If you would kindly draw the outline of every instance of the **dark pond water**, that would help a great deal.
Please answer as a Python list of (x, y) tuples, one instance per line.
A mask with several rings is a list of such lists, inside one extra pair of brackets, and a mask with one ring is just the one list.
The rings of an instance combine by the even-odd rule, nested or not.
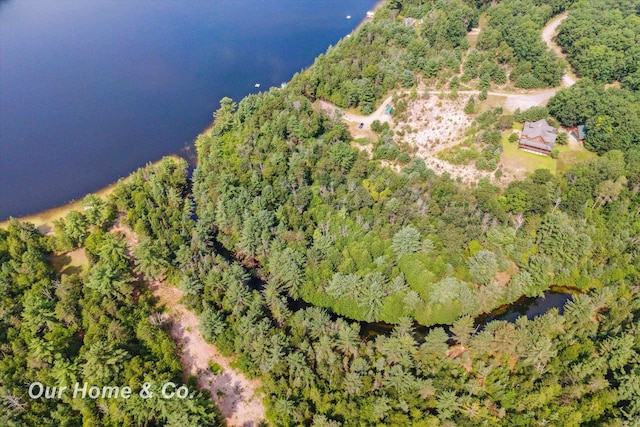
[(310, 64), (316, 56), (353, 30), (375, 4), (376, 0), (226, 0), (204, 1), (191, 0), (81, 1), (77, 0), (35, 1), (0, 0), (0, 219), (32, 213), (59, 205), (105, 186), (148, 162), (172, 153), (181, 153), (210, 122), (222, 96), (239, 100), (249, 93), (279, 85)]
[(476, 319), (476, 323), (481, 326), (493, 320), (502, 320), (511, 322), (515, 322), (519, 317), (524, 316), (531, 320), (545, 313), (552, 308), (558, 308), (561, 315), (564, 310), (564, 306), (571, 298), (573, 294), (553, 291), (546, 291), (542, 297), (532, 298), (523, 297), (517, 301), (509, 305), (497, 309), (491, 313), (481, 316)]
[[(561, 291), (546, 291), (542, 297), (532, 298), (523, 297), (511, 304), (503, 306), (490, 313), (479, 316), (475, 319), (475, 323), (478, 330), (483, 328), (489, 322), (495, 320), (501, 320), (511, 322), (515, 322), (519, 317), (524, 316), (531, 320), (545, 313), (552, 308), (557, 308), (562, 315), (564, 306), (573, 296), (569, 293), (565, 293)], [(374, 323), (360, 322), (361, 330), (361, 335), (364, 337), (373, 338), (378, 335), (388, 335), (393, 331), (394, 325), (381, 322)], [(442, 327), (450, 334), (448, 325), (443, 325), (423, 326), (416, 323), (414, 326), (415, 330), (415, 337), (421, 342), (429, 331), (435, 327)]]

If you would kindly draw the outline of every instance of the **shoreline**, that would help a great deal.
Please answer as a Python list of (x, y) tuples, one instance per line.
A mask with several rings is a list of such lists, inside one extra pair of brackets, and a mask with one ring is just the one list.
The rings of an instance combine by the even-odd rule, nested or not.
[[(88, 195), (93, 194), (105, 200), (117, 185), (122, 182), (126, 182), (135, 171), (134, 169), (127, 175), (93, 192), (88, 193), (77, 199), (72, 200), (64, 204), (31, 214), (19, 217), (10, 217), (0, 221), (0, 229), (7, 229), (10, 218), (14, 218), (21, 222), (28, 222), (34, 224), (42, 234), (46, 234), (53, 229), (52, 222), (67, 215), (70, 211), (82, 209), (82, 199)], [(214, 119), (205, 128), (195, 136), (192, 142), (188, 145), (188, 149), (195, 149), (195, 142), (199, 136), (211, 132), (214, 125)], [(365, 15), (354, 29), (348, 34), (339, 40), (336, 44), (346, 37), (350, 36), (360, 29), (367, 22), (373, 19)], [(370, 11), (376, 12), (387, 0), (380, 0), (373, 5)], [(189, 159), (175, 153), (171, 153), (162, 157), (183, 158), (189, 162)], [(299, 71), (304, 72), (312, 67), (313, 63)], [(154, 165), (159, 163), (162, 159), (160, 159), (150, 163)], [(197, 167), (197, 155), (193, 165)]]
[[(16, 219), (21, 222), (27, 222), (33, 224), (41, 233), (46, 235), (53, 230), (53, 221), (64, 217), (70, 212), (74, 210), (82, 210), (82, 200), (88, 195), (93, 194), (99, 197), (104, 201), (120, 183), (126, 183), (137, 169), (124, 176), (119, 179), (96, 191), (85, 194), (78, 199), (73, 200), (65, 204), (32, 214), (20, 217), (11, 217), (0, 221), (0, 229), (6, 229), (11, 218)], [(169, 157), (176, 159), (181, 159), (182, 157), (176, 154), (165, 155), (160, 159), (150, 163), (157, 166), (162, 160), (162, 158)]]
[[(341, 38), (333, 45), (328, 46), (327, 49), (332, 46), (335, 46), (347, 37), (349, 37), (359, 30), (365, 23), (373, 19), (374, 18), (370, 18), (365, 15), (352, 31), (347, 34)], [(204, 130), (196, 135), (196, 139), (201, 135), (211, 132), (214, 126), (215, 119), (206, 126)], [(383, 6), (383, 4), (387, 2), (387, 0), (378, 0), (369, 11), (373, 11), (374, 15), (377, 10)], [(307, 71), (314, 65), (316, 57), (311, 64), (301, 69), (301, 70), (290, 77), (289, 83), (297, 73), (303, 73)], [(277, 86), (273, 86), (264, 90), (260, 90), (255, 93), (266, 92)], [(326, 52), (320, 53), (322, 54), (327, 53)], [(239, 103), (241, 100), (236, 101)]]

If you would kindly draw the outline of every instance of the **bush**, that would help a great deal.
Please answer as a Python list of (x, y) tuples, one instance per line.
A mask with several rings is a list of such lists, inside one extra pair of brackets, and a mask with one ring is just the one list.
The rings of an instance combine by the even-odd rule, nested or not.
[(559, 157), (559, 153), (558, 149), (553, 149), (550, 154), (551, 158), (556, 159)]
[(514, 85), (519, 88), (529, 89), (538, 88), (546, 86), (539, 80), (531, 74), (525, 74), (518, 77)]
[(473, 114), (475, 111), (475, 101), (474, 96), (471, 96), (468, 101), (464, 108), (464, 112), (467, 114)]
[(409, 88), (415, 85), (415, 77), (414, 73), (410, 70), (404, 70), (402, 74), (401, 75), (401, 83), (402, 87), (407, 88)]
[(535, 106), (530, 108), (523, 112), (518, 109), (514, 112), (514, 120), (519, 122), (523, 122), (527, 121), (534, 122), (540, 120), (545, 119), (549, 117), (549, 112), (547, 108), (539, 106)]
[(411, 158), (409, 154), (405, 152), (403, 152), (398, 155), (397, 160), (402, 164), (407, 164), (410, 162)]
[(517, 134), (515, 133), (511, 133), (508, 138), (508, 142), (512, 143), (516, 143), (519, 139)]
[(212, 375), (217, 375), (221, 373), (223, 370), (222, 366), (212, 360), (210, 360), (208, 364), (208, 365), (209, 370), (214, 374)]
[(502, 115), (497, 118), (496, 128), (502, 131), (503, 130), (510, 129), (514, 126), (513, 125), (514, 120), (512, 115)]
[(556, 141), (559, 145), (567, 145), (568, 143), (568, 134), (563, 132), (559, 133), (558, 133)]
[(374, 153), (374, 158), (377, 159), (391, 160), (395, 160), (399, 153), (398, 147), (394, 145), (390, 144), (381, 144), (376, 147)]
[(493, 80), (496, 84), (501, 85), (505, 84), (507, 80), (507, 76), (504, 67), (498, 67), (496, 71), (493, 76)]

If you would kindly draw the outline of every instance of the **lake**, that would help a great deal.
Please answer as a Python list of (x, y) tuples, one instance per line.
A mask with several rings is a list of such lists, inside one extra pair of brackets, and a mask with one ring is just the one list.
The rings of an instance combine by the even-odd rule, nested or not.
[(0, 219), (22, 216), (57, 206), (99, 189), (149, 162), (173, 153), (189, 156), (188, 148), (198, 134), (209, 125), (222, 97), (228, 96), (238, 101), (247, 94), (285, 83), (298, 71), (310, 65), (315, 57), (353, 30), (375, 4), (376, 0), (238, 0), (194, 1), (187, 0), (87, 1), (67, 0), (45, 1), (0, 0)]

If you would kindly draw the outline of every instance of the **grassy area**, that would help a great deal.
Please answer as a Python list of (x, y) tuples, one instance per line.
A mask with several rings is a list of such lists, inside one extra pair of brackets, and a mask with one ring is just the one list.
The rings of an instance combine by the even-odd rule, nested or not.
[(492, 109), (496, 107), (503, 107), (505, 102), (505, 96), (492, 95), (488, 95), (487, 99), (483, 101), (479, 101), (477, 94), (476, 97), (476, 106), (479, 102), (480, 107), (479, 112), (484, 112), (484, 111)]
[(502, 158), (503, 162), (512, 167), (525, 169), (527, 173), (533, 172), (537, 169), (548, 169), (554, 174), (566, 172), (571, 167), (577, 163), (588, 160), (596, 155), (582, 147), (577, 150), (567, 145), (556, 145), (559, 155), (557, 160), (547, 156), (532, 153), (519, 149), (517, 142), (512, 143), (508, 142), (508, 138), (511, 133), (517, 129), (516, 125), (522, 129), (522, 124), (518, 123), (514, 123), (513, 130), (503, 131), (502, 140), (503, 151)]
[(556, 174), (556, 160), (551, 158), (550, 156), (546, 156), (535, 154), (519, 149), (517, 142), (511, 143), (507, 140), (512, 131), (503, 131), (502, 141), (503, 151), (502, 158), (503, 162), (507, 163), (512, 167), (525, 169), (527, 173), (535, 171), (537, 169), (547, 169)]
[(52, 266), (61, 274), (79, 274), (85, 266), (89, 266), (89, 259), (84, 248), (80, 248), (67, 253), (57, 254), (53, 254), (49, 256)]
[(519, 130), (519, 131), (523, 130), (523, 123), (518, 122), (514, 122), (513, 126), (513, 130)]
[(564, 173), (568, 170), (574, 165), (581, 162), (588, 160), (596, 156), (596, 154), (587, 150), (583, 148), (583, 149), (578, 151), (574, 150), (561, 151), (558, 159), (557, 160), (556, 173)]

